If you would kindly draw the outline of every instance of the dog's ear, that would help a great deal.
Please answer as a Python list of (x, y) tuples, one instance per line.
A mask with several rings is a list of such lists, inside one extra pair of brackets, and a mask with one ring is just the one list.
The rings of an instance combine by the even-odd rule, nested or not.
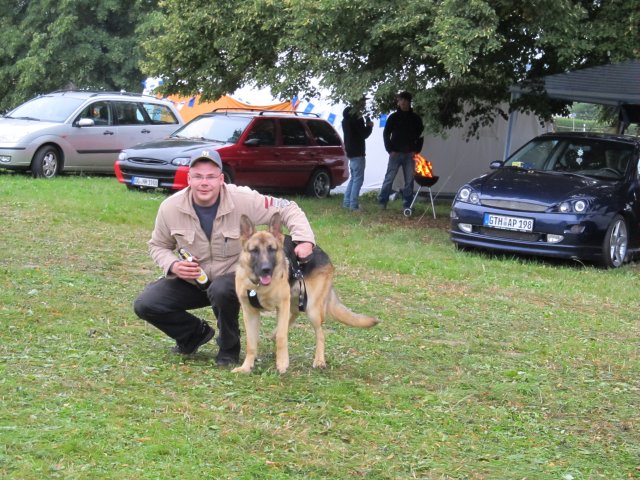
[(255, 227), (253, 223), (246, 215), (242, 215), (240, 221), (240, 238), (242, 243), (246, 242), (255, 232)]
[(282, 240), (282, 219), (280, 213), (274, 213), (270, 220), (269, 227), (270, 233), (275, 237)]

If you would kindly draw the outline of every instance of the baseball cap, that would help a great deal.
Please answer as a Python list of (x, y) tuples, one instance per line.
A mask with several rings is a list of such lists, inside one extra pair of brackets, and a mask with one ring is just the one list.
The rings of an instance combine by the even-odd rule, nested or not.
[(223, 167), (221, 158), (218, 152), (214, 150), (197, 150), (191, 155), (191, 159), (189, 165), (190, 167), (198, 161), (203, 161), (207, 160), (215, 164), (222, 170)]

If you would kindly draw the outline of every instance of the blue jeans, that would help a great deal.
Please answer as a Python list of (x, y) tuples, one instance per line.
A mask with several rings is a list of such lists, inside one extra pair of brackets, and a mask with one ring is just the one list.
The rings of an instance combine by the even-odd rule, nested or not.
[(364, 156), (359, 157), (355, 157), (349, 158), (349, 163), (350, 177), (344, 196), (343, 207), (353, 209), (359, 209), (359, 197), (364, 178), (365, 167), (366, 161)]
[(413, 152), (401, 153), (397, 151), (389, 155), (388, 166), (378, 199), (379, 203), (383, 205), (387, 204), (391, 193), (394, 180), (399, 169), (403, 168), (404, 186), (402, 189), (403, 201), (403, 207), (407, 208), (411, 205), (413, 194), (415, 164)]

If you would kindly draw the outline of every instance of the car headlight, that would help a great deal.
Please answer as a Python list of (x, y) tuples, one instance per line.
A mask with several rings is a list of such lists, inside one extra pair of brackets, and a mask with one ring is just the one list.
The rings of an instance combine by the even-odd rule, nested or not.
[(4, 133), (0, 134), (0, 143), (7, 143), (11, 144), (18, 143), (26, 136), (24, 133), (18, 133), (15, 132), (11, 133)]
[(476, 204), (480, 204), (480, 196), (475, 190), (468, 186), (463, 186), (459, 191), (456, 198), (462, 202)]
[(178, 166), (188, 166), (190, 162), (190, 158), (188, 157), (176, 157), (178, 158), (174, 158), (171, 162), (171, 164)]
[(558, 208), (559, 212), (564, 213), (584, 213), (587, 209), (589, 205), (588, 201), (583, 199), (567, 201), (565, 201), (559, 204)]
[(122, 151), (123, 152), (120, 152), (118, 156), (118, 160), (122, 161), (126, 161), (128, 158), (128, 154), (126, 152)]

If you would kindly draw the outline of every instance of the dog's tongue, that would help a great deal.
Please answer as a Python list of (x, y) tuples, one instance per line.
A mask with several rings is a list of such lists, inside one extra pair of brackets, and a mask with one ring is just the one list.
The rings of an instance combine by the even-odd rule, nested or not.
[(270, 275), (263, 275), (265, 276), (260, 276), (260, 283), (263, 285), (268, 285), (270, 284), (272, 279)]

